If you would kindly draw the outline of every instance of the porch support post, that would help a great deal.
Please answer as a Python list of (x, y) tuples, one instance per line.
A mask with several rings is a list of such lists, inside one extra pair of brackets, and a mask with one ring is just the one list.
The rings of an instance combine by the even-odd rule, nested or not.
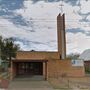
[(45, 80), (47, 80), (47, 62), (45, 62)]

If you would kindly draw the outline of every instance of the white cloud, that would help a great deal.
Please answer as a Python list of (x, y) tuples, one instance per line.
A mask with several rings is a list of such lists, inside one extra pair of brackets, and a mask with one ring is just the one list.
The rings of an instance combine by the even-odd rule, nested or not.
[(89, 12), (90, 12), (90, 0), (86, 1), (85, 0), (81, 0), (81, 12), (85, 14)]
[(89, 48), (90, 46), (90, 36), (86, 36), (85, 34), (79, 33), (75, 34), (69, 33), (67, 33), (67, 41), (68, 45), (67, 43), (67, 49), (68, 53), (72, 53), (72, 52), (74, 53), (79, 52), (77, 53), (82, 53), (84, 50)]

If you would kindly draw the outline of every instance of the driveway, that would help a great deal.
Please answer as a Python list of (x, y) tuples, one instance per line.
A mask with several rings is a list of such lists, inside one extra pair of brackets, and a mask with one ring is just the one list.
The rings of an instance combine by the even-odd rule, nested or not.
[(48, 81), (42, 80), (36, 80), (26, 79), (28, 78), (24, 79), (18, 79), (16, 78), (15, 80), (11, 81), (9, 86), (8, 90), (54, 90), (51, 85), (50, 85)]

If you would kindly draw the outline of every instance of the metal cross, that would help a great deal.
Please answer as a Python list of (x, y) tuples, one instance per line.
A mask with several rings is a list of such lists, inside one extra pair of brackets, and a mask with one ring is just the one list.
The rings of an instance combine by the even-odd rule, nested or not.
[(47, 2), (48, 2), (48, 0), (44, 0)]
[(64, 4), (63, 6), (63, 0), (62, 0), (61, 4), (59, 4), (60, 13), (63, 13), (63, 8)]

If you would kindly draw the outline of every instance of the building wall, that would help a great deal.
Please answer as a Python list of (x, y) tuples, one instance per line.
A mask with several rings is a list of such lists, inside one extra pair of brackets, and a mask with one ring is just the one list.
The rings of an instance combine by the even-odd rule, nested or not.
[[(73, 66), (72, 67), (71, 60), (62, 60), (56, 59), (58, 60), (54, 59), (49, 59), (47, 63), (47, 79), (52, 78), (65, 77), (81, 77), (85, 76), (85, 72), (84, 67), (77, 67)], [(12, 72), (11, 76), (12, 74), (11, 78), (14, 78), (16, 75), (16, 64), (14, 63), (12, 63)], [(45, 77), (45, 63), (43, 63), (43, 77)]]
[(75, 77), (83, 77), (85, 75), (84, 68), (85, 67), (76, 67), (72, 66), (71, 61), (72, 60), (49, 60), (48, 65), (48, 78), (53, 77), (62, 77), (60, 76), (64, 77), (66, 76)]
[(11, 62), (11, 67), (9, 73), (10, 71), (10, 80), (12, 80), (16, 75), (16, 71), (17, 71), (16, 67), (17, 65), (15, 63)]
[(35, 52), (24, 51), (21, 51), (17, 52), (16, 60), (17, 59), (28, 59), (32, 60), (30, 59), (35, 60), (40, 60), (43, 59), (41, 60), (46, 59), (48, 60), (50, 58), (55, 59), (59, 59), (60, 57), (58, 52), (39, 52), (35, 51)]

